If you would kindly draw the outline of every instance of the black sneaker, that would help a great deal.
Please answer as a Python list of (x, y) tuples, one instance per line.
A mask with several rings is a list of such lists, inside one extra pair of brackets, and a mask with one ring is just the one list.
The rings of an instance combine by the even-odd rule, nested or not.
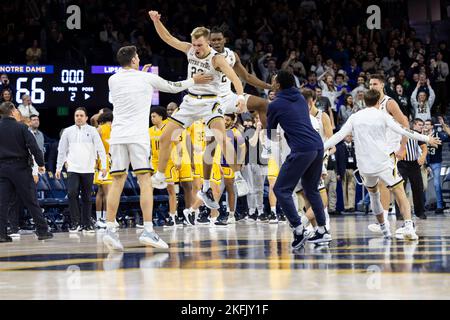
[(200, 212), (197, 221), (196, 219), (197, 224), (202, 225), (209, 225), (211, 222), (209, 217), (209, 213), (207, 212), (202, 212), (204, 211)]
[(443, 214), (444, 213), (444, 209), (442, 208), (436, 208), (435, 213), (436, 214)]
[(73, 225), (69, 228), (69, 232), (72, 233), (77, 233), (82, 231), (82, 227), (80, 225), (76, 224), (77, 225)]
[(278, 217), (279, 222), (283, 223), (287, 222), (287, 217), (286, 219), (285, 213), (284, 215), (283, 213), (279, 215), (279, 219)]
[(258, 222), (262, 222), (265, 223), (269, 221), (269, 217), (268, 214), (264, 213), (263, 213), (259, 215), (258, 216)]
[(271, 211), (271, 213), (269, 215), (269, 219), (268, 219), (270, 224), (274, 224), (278, 223), (278, 220), (276, 215), (275, 212)]
[(189, 226), (194, 226), (195, 224), (195, 213), (193, 210), (192, 212), (188, 209), (184, 209), (183, 212), (183, 214), (185, 218), (185, 220)]
[(184, 218), (179, 216), (178, 217), (178, 213), (175, 218), (175, 224), (177, 228), (183, 228), (184, 224)]
[(5, 236), (0, 236), (0, 243), (12, 242), (13, 241), (11, 237), (7, 235)]
[(235, 218), (236, 222), (245, 222), (247, 219), (247, 214), (245, 213), (240, 213), (236, 212), (235, 214)]
[(427, 217), (424, 213), (420, 215), (416, 215), (418, 218), (423, 220), (427, 219)]
[(256, 222), (258, 219), (258, 214), (256, 213), (253, 214), (248, 216), (248, 220), (246, 221), (251, 222)]
[(90, 224), (82, 227), (82, 232), (85, 233), (91, 233), (89, 234), (95, 233), (95, 227), (94, 229), (93, 225)]
[(330, 243), (332, 240), (332, 238), (327, 229), (325, 227), (325, 231), (322, 235), (318, 230), (316, 230), (314, 235), (307, 240), (309, 242), (307, 243), (312, 243), (320, 245), (324, 245)]
[(165, 218), (163, 226), (165, 228), (173, 228), (175, 227), (175, 223), (172, 217), (169, 214), (169, 217)]
[(299, 234), (294, 230), (293, 232), (294, 240), (291, 245), (293, 249), (298, 249), (302, 247), (307, 240), (307, 236), (306, 235), (305, 230), (304, 228), (300, 234)]
[(228, 220), (228, 213), (222, 214), (221, 212), (217, 218), (215, 223), (214, 224), (219, 227), (225, 227), (229, 224), (227, 222)]
[(39, 233), (37, 234), (38, 240), (45, 240), (53, 238), (53, 233), (47, 231), (45, 232)]
[(204, 202), (205, 206), (211, 209), (220, 209), (220, 205), (215, 201), (212, 190), (210, 187), (206, 192), (203, 192), (203, 190), (199, 190), (197, 194), (197, 197), (201, 199)]

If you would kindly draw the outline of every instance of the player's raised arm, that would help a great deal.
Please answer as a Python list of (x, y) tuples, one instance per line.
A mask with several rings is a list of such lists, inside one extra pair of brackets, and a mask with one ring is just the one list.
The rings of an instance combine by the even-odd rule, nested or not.
[(265, 82), (259, 79), (254, 75), (250, 74), (242, 64), (240, 59), (238, 55), (236, 53), (235, 55), (236, 61), (234, 66), (233, 69), (238, 76), (246, 82), (251, 85), (258, 88), (262, 89), (266, 89), (270, 90), (272, 88), (271, 84)]
[(180, 41), (180, 40), (172, 36), (165, 26), (164, 26), (160, 20), (161, 16), (158, 11), (149, 11), (149, 15), (154, 24), (156, 30), (161, 39), (169, 45), (176, 49), (181, 51), (185, 53), (187, 53), (191, 47), (191, 44), (187, 42)]
[(233, 84), (237, 94), (238, 94), (238, 109), (239, 113), (245, 112), (245, 99), (243, 95), (244, 94), (243, 90), (243, 86), (238, 76), (237, 75), (228, 63), (223, 56), (217, 55), (213, 59), (213, 65), (215, 69), (220, 71), (226, 75), (230, 79)]

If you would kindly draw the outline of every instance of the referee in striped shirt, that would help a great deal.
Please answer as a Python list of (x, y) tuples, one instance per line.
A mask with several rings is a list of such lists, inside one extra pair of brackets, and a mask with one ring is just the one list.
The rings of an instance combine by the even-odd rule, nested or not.
[[(427, 148), (426, 143), (410, 139), (408, 139), (405, 156), (397, 165), (399, 171), (405, 182), (405, 187), (409, 179), (413, 196), (414, 210), (415, 215), (421, 219), (425, 219), (427, 218), (424, 211), (424, 190), (421, 172), (421, 167), (425, 162), (427, 154)], [(422, 133), (424, 122), (423, 120), (416, 118), (414, 121), (413, 130), (417, 132)], [(396, 212), (400, 212), (397, 206), (396, 207)]]

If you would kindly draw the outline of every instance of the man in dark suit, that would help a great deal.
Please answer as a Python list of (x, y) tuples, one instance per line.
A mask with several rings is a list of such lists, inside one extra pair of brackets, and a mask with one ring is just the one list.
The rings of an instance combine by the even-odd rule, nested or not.
[(0, 135), (3, 139), (0, 139), (0, 242), (11, 242), (12, 238), (7, 235), (7, 221), (8, 205), (13, 194), (16, 193), (19, 197), (32, 216), (36, 226), (36, 233), (40, 241), (54, 237), (48, 230), (48, 225), (39, 206), (36, 194), (36, 188), (32, 173), (32, 155), (39, 167), (40, 174), (45, 173), (43, 154), (39, 148), (33, 134), (29, 131), (27, 126), (17, 121), (20, 117), (20, 113), (11, 102), (5, 102), (0, 105)]

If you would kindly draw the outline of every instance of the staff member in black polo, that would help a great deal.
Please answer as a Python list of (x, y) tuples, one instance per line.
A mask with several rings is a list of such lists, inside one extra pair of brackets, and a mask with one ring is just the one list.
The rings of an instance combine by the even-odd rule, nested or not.
[(36, 188), (32, 174), (32, 159), (30, 164), (31, 155), (33, 155), (39, 167), (39, 171), (41, 174), (45, 172), (43, 155), (37, 144), (33, 134), (29, 131), (27, 126), (16, 121), (20, 118), (20, 114), (12, 102), (5, 102), (0, 105), (0, 115), (2, 119), (0, 121), (0, 222), (0, 242), (11, 242), (12, 238), (7, 235), (7, 221), (8, 205), (12, 195), (16, 193), (30, 213), (36, 225), (36, 233), (40, 241), (54, 237), (48, 230), (48, 226), (46, 221), (39, 206), (36, 194)]
[[(397, 165), (399, 171), (405, 182), (405, 187), (409, 179), (411, 185), (411, 189), (413, 198), (414, 210), (415, 215), (421, 219), (426, 219), (427, 217), (424, 211), (424, 189), (421, 171), (421, 166), (425, 163), (427, 155), (427, 144), (416, 140), (408, 139), (405, 158), (398, 162)], [(413, 130), (417, 132), (422, 133), (424, 125), (424, 121), (420, 119), (416, 118), (413, 125)], [(400, 211), (396, 203), (396, 207), (397, 219), (401, 218)]]

